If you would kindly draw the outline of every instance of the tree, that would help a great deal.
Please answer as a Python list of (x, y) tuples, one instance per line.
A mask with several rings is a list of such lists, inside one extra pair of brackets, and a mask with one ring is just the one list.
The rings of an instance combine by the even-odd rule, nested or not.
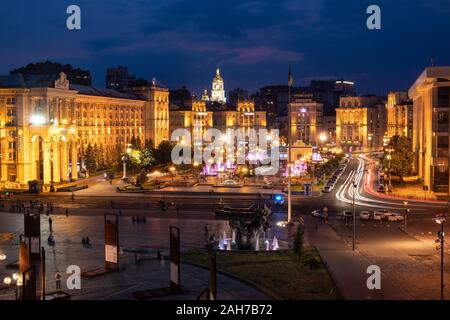
[(293, 248), (294, 250), (298, 255), (300, 257), (302, 253), (304, 241), (304, 227), (303, 223), (299, 223), (297, 227), (297, 231), (294, 238)]
[(171, 154), (173, 147), (173, 143), (169, 141), (165, 140), (160, 143), (156, 150), (155, 156), (158, 164), (168, 164), (172, 162), (171, 158)]
[(91, 144), (88, 144), (88, 145), (85, 151), (85, 164), (87, 168), (90, 172), (94, 172), (97, 171), (97, 165), (95, 156), (94, 151), (94, 149)]
[[(401, 182), (403, 183), (405, 177), (411, 175), (412, 171), (412, 167), (414, 155), (412, 148), (411, 141), (404, 136), (395, 135), (397, 136), (392, 137), (387, 146), (383, 157), (382, 162), (384, 167), (389, 169), (394, 175), (398, 176)], [(390, 152), (387, 150), (393, 150)]]
[(153, 149), (148, 147), (145, 147), (140, 153), (139, 157), (140, 159), (140, 168), (143, 169), (147, 170), (151, 168), (151, 167), (155, 162), (155, 153)]

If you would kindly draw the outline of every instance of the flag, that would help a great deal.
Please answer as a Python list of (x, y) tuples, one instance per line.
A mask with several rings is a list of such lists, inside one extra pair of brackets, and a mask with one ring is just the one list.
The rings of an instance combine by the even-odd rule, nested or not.
[(292, 87), (293, 83), (293, 79), (291, 71), (291, 69), (289, 69), (288, 80), (288, 86), (291, 87)]

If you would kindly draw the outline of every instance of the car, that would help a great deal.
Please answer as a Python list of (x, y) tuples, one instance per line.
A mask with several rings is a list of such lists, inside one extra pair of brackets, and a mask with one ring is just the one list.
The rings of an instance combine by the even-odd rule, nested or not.
[(380, 184), (377, 189), (378, 192), (384, 193), (385, 191), (384, 185)]
[(397, 213), (388, 213), (387, 216), (387, 220), (391, 222), (397, 222), (405, 220), (403, 219), (405, 218), (401, 215)]
[(370, 213), (367, 211), (361, 211), (360, 215), (360, 219), (363, 220), (369, 220), (370, 218)]
[(314, 217), (324, 217), (325, 214), (323, 210), (321, 209), (317, 209), (319, 210), (315, 210), (311, 212), (311, 215)]
[(353, 218), (353, 213), (350, 211), (343, 211), (340, 216), (341, 220), (345, 220), (349, 219), (352, 220)]
[(330, 193), (332, 190), (332, 186), (328, 185), (326, 186), (322, 189), (323, 194), (324, 193)]
[(377, 220), (379, 221), (383, 220), (387, 217), (389, 216), (390, 212), (388, 210), (384, 209), (380, 209), (378, 210), (373, 212), (373, 220)]

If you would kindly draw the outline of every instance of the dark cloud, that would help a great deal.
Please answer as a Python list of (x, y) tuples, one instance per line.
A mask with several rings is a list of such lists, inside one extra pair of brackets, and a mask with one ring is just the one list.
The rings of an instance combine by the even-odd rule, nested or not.
[(63, 1), (41, 0), (28, 2), (22, 1), (2, 3), (3, 16), (0, 20), (0, 43), (7, 45), (8, 50), (0, 50), (0, 74), (33, 61), (51, 59), (91, 69), (97, 84), (103, 85), (105, 68), (118, 64), (128, 65), (131, 72), (146, 78), (157, 77), (170, 86), (186, 85), (198, 92), (210, 83), (216, 66), (221, 65), (227, 89), (238, 86), (253, 90), (263, 85), (285, 82), (287, 70), (291, 66), (297, 82), (304, 83), (315, 77), (322, 78), (332, 75), (356, 81), (360, 92), (382, 93), (391, 89), (407, 88), (433, 56), (439, 65), (450, 64), (450, 42), (446, 41), (450, 27), (450, 2), (438, 0), (377, 0), (382, 10), (382, 31), (369, 31), (366, 27), (366, 7), (374, 3), (368, 0), (229, 0), (225, 1), (207, 0), (76, 0), (82, 11), (82, 31), (70, 32), (65, 27), (65, 8), (71, 3)]

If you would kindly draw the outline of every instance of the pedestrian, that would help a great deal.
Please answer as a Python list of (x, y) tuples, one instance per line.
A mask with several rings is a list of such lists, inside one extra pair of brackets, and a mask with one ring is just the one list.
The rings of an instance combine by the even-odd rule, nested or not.
[(133, 223), (134, 222), (136, 222), (136, 217), (134, 215), (132, 218)]
[(90, 240), (88, 236), (87, 236), (85, 240), (85, 243), (88, 247), (90, 244)]
[(112, 185), (112, 178), (109, 182), (110, 185)]
[(114, 203), (111, 199), (110, 205), (111, 203), (111, 208), (114, 208)]
[(205, 235), (205, 248), (209, 248), (210, 245), (209, 238), (210, 240), (209, 235), (209, 229), (208, 224), (205, 224), (204, 229), (205, 233), (204, 237)]
[(119, 216), (122, 216), (122, 210), (119, 210)]
[(73, 203), (74, 201), (74, 197), (75, 195), (73, 191), (72, 194), (71, 199)]
[(56, 271), (55, 276), (56, 286), (56, 290), (60, 290), (61, 288), (61, 280), (62, 276), (60, 272), (58, 271)]
[(65, 210), (66, 217), (70, 216), (69, 215), (69, 212), (67, 207)]
[(50, 216), (48, 220), (50, 232), (52, 232), (53, 228), (52, 230), (52, 219)]
[(86, 244), (85, 238), (83, 237), (81, 242), (83, 246)]

